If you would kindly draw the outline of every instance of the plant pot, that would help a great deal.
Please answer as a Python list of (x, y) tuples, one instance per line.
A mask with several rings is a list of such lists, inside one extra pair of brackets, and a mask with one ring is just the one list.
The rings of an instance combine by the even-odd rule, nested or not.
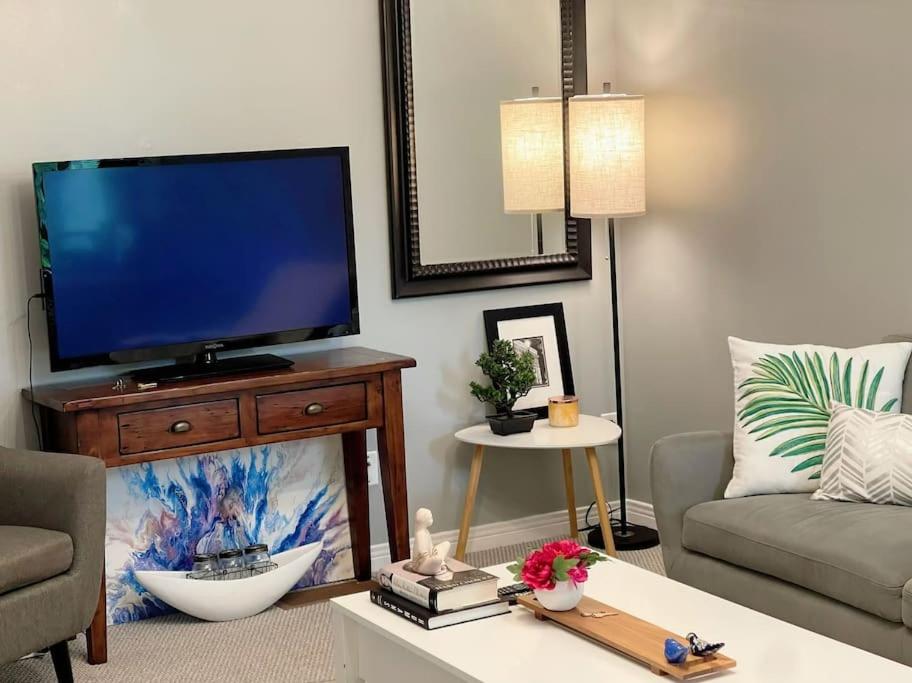
[(578, 584), (568, 580), (556, 582), (555, 588), (551, 590), (543, 590), (535, 589), (534, 593), (540, 604), (547, 609), (553, 611), (568, 611), (573, 609), (577, 606), (584, 594), (584, 584)]
[(516, 411), (511, 418), (505, 413), (494, 415), (487, 418), (492, 432), (501, 436), (529, 432), (533, 429), (534, 423), (538, 416), (535, 412)]

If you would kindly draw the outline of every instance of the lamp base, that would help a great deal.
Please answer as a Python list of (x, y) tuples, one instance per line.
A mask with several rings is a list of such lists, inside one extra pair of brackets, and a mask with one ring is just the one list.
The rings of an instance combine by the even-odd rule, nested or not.
[[(627, 522), (626, 530), (622, 530), (620, 526), (612, 526), (615, 549), (619, 551), (640, 550), (650, 548), (659, 544), (659, 538), (656, 530), (643, 526)], [(588, 533), (588, 545), (605, 550), (605, 544), (602, 533), (601, 528), (596, 528)]]

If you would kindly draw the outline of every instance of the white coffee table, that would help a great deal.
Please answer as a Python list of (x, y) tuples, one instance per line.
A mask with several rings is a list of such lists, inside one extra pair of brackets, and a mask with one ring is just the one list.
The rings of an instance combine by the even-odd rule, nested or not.
[[(332, 599), (336, 647), (337, 681), (349, 683), (439, 683), (456, 681), (526, 683), (581, 680), (632, 683), (658, 683), (669, 678), (658, 678), (644, 666), (549, 623), (537, 622), (529, 611), (515, 606), (511, 614), (431, 631), (424, 630), (370, 603), (366, 592)], [(586, 594), (682, 635), (692, 630), (708, 638), (726, 641), (725, 653), (739, 662), (735, 669), (703, 680), (724, 680), (741, 683), (870, 683), (912, 681), (911, 668), (789, 624), (617, 560), (612, 559), (593, 568)], [(504, 566), (487, 569), (502, 578), (501, 585), (513, 583)]]
[(570, 537), (578, 537), (577, 517), (572, 469), (571, 449), (584, 448), (592, 480), (600, 524), (608, 555), (616, 555), (595, 447), (616, 443), (621, 435), (621, 430), (617, 424), (606, 419), (588, 415), (580, 415), (579, 424), (575, 427), (554, 428), (550, 426), (547, 419), (536, 420), (532, 432), (503, 436), (494, 434), (487, 423), (478, 424), (461, 430), (455, 434), (455, 439), (475, 445), (455, 557), (462, 560), (466, 550), (471, 520), (485, 449), (489, 447), (531, 450), (560, 450), (562, 454)]

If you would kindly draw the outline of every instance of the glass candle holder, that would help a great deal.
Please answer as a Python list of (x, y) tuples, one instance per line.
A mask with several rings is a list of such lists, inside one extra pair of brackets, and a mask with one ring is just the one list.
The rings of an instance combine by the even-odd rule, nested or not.
[(218, 563), (224, 579), (242, 578), (244, 566), (243, 552), (239, 549), (227, 549), (218, 553)]
[(195, 554), (193, 557), (193, 563), (191, 573), (192, 577), (198, 579), (209, 579), (214, 578), (219, 568), (217, 555), (213, 554)]
[(252, 571), (259, 572), (270, 567), (271, 561), (267, 544), (254, 544), (244, 548), (244, 562), (246, 567)]
[(559, 428), (568, 427), (576, 427), (579, 423), (579, 401), (578, 397), (571, 395), (564, 395), (549, 398), (548, 403), (548, 413), (550, 426)]

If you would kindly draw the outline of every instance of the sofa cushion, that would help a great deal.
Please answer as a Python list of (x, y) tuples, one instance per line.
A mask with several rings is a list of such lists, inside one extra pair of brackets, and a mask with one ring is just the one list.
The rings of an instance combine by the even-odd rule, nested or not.
[(73, 558), (73, 545), (70, 536), (62, 532), (30, 527), (0, 525), (0, 595), (30, 585), (40, 582), (66, 572), (70, 568)]
[(903, 623), (903, 587), (912, 577), (912, 508), (859, 503), (813, 501), (808, 494), (780, 494), (714, 501), (696, 505), (685, 513), (682, 544), (688, 549), (795, 584), (896, 623)]

